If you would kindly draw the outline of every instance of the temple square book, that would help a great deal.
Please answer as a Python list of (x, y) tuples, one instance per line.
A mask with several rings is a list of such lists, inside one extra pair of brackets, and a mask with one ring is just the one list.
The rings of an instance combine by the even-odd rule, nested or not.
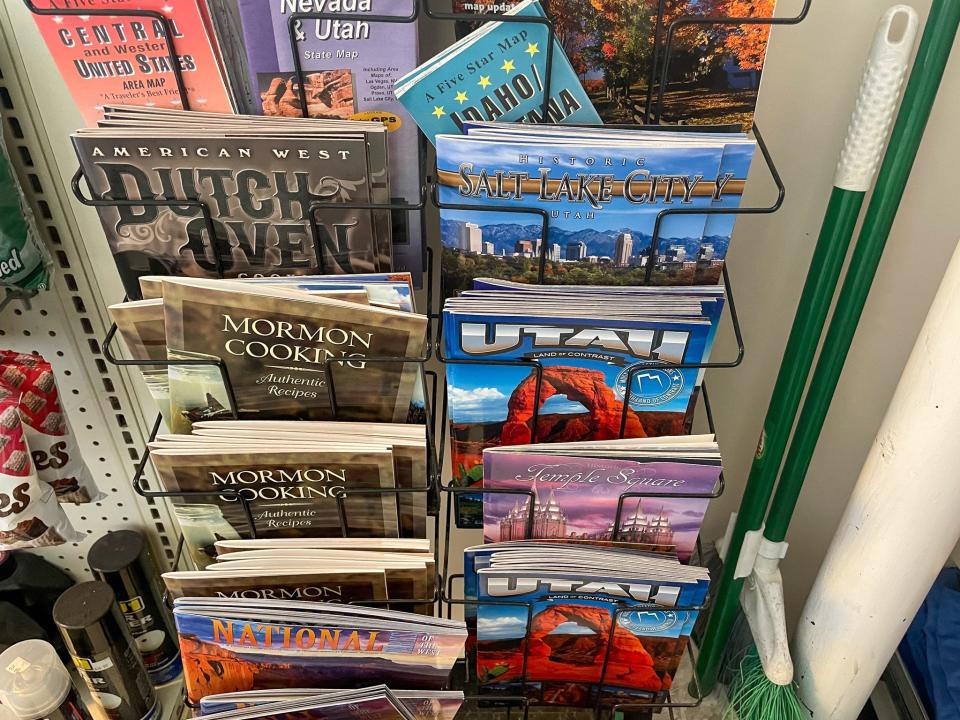
[[(417, 22), (362, 20), (364, 15), (404, 18), (414, 12), (413, 0), (364, 0), (348, 2), (280, 2), (276, 0), (239, 0), (237, 10), (243, 31), (247, 76), (238, 81), (249, 87), (245, 95), (250, 113), (297, 118), (303, 117), (382, 121), (388, 130), (391, 202), (413, 204), (420, 198), (417, 125), (392, 93), (393, 82), (417, 66)], [(419, 286), (423, 263), (422, 233), (419, 214), (398, 210), (393, 218), (394, 268), (411, 272)], [(289, 24), (293, 12), (309, 12), (326, 15), (323, 19), (309, 18), (296, 20), (292, 42)], [(303, 104), (292, 53), (299, 55), (306, 109)]]
[[(287, 700), (298, 700), (311, 698), (316, 695), (328, 695), (339, 691), (306, 688), (282, 688), (275, 690), (267, 690), (217, 694), (203, 697), (200, 702), (200, 714), (204, 716), (229, 710), (235, 710)], [(393, 695), (411, 714), (414, 720), (453, 720), (464, 702), (463, 692), (451, 690), (442, 691), (392, 690)]]
[[(735, 220), (734, 215), (709, 215), (709, 210), (738, 208), (756, 144), (741, 134), (648, 131), (547, 126), (515, 126), (503, 123), (468, 123), (465, 135), (439, 135), (436, 142), (441, 226), (443, 289), (446, 296), (471, 287), (472, 279), (481, 275), (535, 283), (542, 265), (546, 283), (598, 285), (652, 284), (665, 285), (717, 283), (720, 279)], [(683, 213), (661, 215), (662, 211), (683, 209)]]
[(437, 619), (418, 614), (347, 605), (276, 600), (182, 598), (174, 601), (174, 615), (184, 662), (184, 683), (188, 701), (195, 703), (209, 694), (291, 687), (354, 687), (371, 682), (385, 682), (392, 686), (413, 689), (440, 690), (447, 682), (449, 673), (463, 649), (467, 633), (463, 621)]
[[(35, 21), (87, 126), (101, 119), (104, 105), (120, 103), (181, 109), (187, 105), (192, 109), (223, 113), (234, 113), (234, 106), (226, 83), (204, 0), (86, 0), (82, 3), (60, 2), (56, 0), (30, 0), (40, 10), (61, 10), (55, 14), (34, 14)], [(172, 33), (173, 52), (188, 97), (182, 98), (177, 84), (167, 36), (167, 26)], [(103, 12), (113, 10), (117, 15), (85, 15), (82, 10)], [(160, 14), (168, 25), (154, 17), (138, 14), (138, 10)]]
[[(529, 19), (546, 17), (538, 0), (523, 0), (499, 21), (488, 23), (398, 80), (393, 88), (396, 96), (413, 117), (428, 139), (434, 142), (439, 134), (459, 132), (465, 122), (488, 120), (593, 124), (600, 124), (600, 118), (587, 97), (559, 42), (554, 37), (551, 51), (547, 24)], [(510, 17), (524, 18), (523, 22), (509, 21)]]
[[(484, 279), (477, 283), (490, 289), (468, 291), (445, 302), (442, 316), (445, 357), (457, 361), (447, 365), (453, 481), (464, 486), (478, 484), (483, 478), (483, 450), (496, 446), (677, 435), (688, 433), (703, 371), (695, 366), (707, 362), (724, 301), (720, 286), (674, 288), (534, 286)], [(459, 523), (474, 528), (482, 524), (480, 496), (459, 496)]]
[(634, 542), (675, 553), (682, 563), (691, 558), (711, 494), (715, 492), (722, 470), (719, 450), (712, 438), (690, 443), (690, 437), (665, 437), (620, 441), (514, 446), (484, 449), (483, 488), (533, 492), (532, 507), (529, 495), (487, 494), (484, 504), (484, 541), (493, 542), (539, 538), (565, 538)]
[(622, 548), (584, 544), (548, 544), (515, 542), (467, 548), (465, 552), (465, 597), (476, 600), (476, 673), (481, 691), (523, 695), (532, 703), (587, 707), (658, 701), (670, 688), (709, 585), (709, 574), (705, 568), (681, 565), (675, 558)]
[(161, 274), (203, 277), (383, 272), (392, 270), (391, 220), (387, 211), (351, 208), (350, 203), (370, 204), (389, 201), (386, 130), (382, 123), (232, 116), (203, 113), (111, 106), (97, 128), (79, 130), (71, 136), (85, 179), (94, 198), (110, 200), (149, 200), (147, 206), (98, 204), (97, 210), (128, 297), (140, 298), (139, 276)]
[[(668, 33), (672, 22), (687, 15), (699, 20), (724, 16), (761, 19), (774, 17), (775, 0), (674, 0), (668, 3), (649, 0), (628, 3), (617, 0), (552, 0), (545, 4), (564, 51), (604, 123), (640, 123), (649, 121), (647, 111), (655, 113)], [(710, 24), (701, 22), (676, 28), (659, 121), (669, 124), (736, 124), (749, 131), (752, 125), (771, 26), (747, 22)], [(519, 0), (453, 0), (454, 14), (495, 15), (509, 11)], [(472, 21), (457, 22), (458, 38), (483, 25)], [(652, 107), (648, 107), (648, 79), (653, 72)], [(652, 63), (658, 45), (657, 66)]]

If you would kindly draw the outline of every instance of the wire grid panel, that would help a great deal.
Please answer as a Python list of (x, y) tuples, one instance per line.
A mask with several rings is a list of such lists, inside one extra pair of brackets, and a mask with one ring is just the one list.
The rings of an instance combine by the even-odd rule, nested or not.
[(68, 135), (83, 123), (30, 14), (20, 1), (0, 4), (0, 113), (3, 134), (15, 171), (31, 205), (40, 234), (53, 257), (55, 269), (53, 288), (26, 303), (14, 301), (0, 313), (0, 348), (40, 353), (53, 364), (64, 407), (84, 458), (105, 497), (101, 502), (64, 507), (74, 526), (88, 537), (77, 544), (34, 550), (78, 579), (90, 579), (85, 556), (91, 542), (111, 530), (128, 527), (146, 530), (157, 556), (171, 562), (176, 545), (176, 523), (166, 502), (143, 499), (133, 491), (130, 480), (145, 438), (147, 418), (154, 417), (142, 381), (105, 361), (99, 343), (110, 323), (104, 307), (123, 298), (123, 291), (95, 212), (74, 202), (68, 183), (77, 163)]

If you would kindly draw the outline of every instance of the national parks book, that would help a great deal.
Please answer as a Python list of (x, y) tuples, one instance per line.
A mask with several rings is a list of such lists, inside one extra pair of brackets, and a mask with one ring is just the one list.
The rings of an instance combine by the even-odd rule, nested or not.
[[(272, 703), (284, 700), (306, 699), (319, 694), (329, 694), (337, 691), (311, 688), (281, 688), (274, 690), (268, 690), (217, 694), (203, 697), (200, 702), (200, 714), (204, 715)], [(394, 697), (412, 714), (414, 720), (454, 720), (464, 700), (463, 692), (453, 690), (439, 691), (393, 690)]]
[[(154, 274), (206, 277), (390, 271), (390, 230), (385, 212), (351, 208), (348, 203), (375, 203), (387, 197), (385, 127), (376, 123), (341, 123), (334, 127), (311, 120), (296, 128), (285, 118), (202, 117), (198, 114), (129, 110), (112, 113), (103, 127), (78, 131), (71, 137), (92, 197), (107, 200), (150, 200), (146, 206), (99, 204), (97, 210), (128, 297), (140, 298), (139, 276)], [(200, 202), (209, 214), (209, 225)]]
[[(422, 352), (427, 318), (412, 313), (333, 300), (275, 286), (219, 280), (163, 278), (163, 295), (168, 353), (223, 359), (235, 394), (238, 419), (359, 420), (381, 422), (404, 422), (417, 410), (411, 408), (420, 368), (413, 362), (364, 362), (365, 357), (417, 357)], [(331, 393), (335, 394), (336, 414), (330, 400)]]
[(216, 720), (416, 720), (413, 715), (388, 687), (382, 684), (351, 690), (339, 690), (305, 696), (283, 698), (271, 703), (260, 703), (233, 708), (226, 708), (208, 716)]
[[(417, 125), (391, 92), (395, 80), (417, 66), (417, 22), (363, 20), (360, 15), (380, 15), (401, 19), (413, 13), (413, 0), (363, 0), (359, 2), (325, 2), (292, 3), (273, 0), (238, 0), (238, 12), (242, 26), (249, 86), (250, 112), (272, 116), (349, 119), (382, 121), (388, 130), (391, 202), (415, 204), (420, 196)], [(419, 212), (395, 211), (393, 234), (395, 269), (410, 271), (419, 287), (424, 261)], [(289, 23), (293, 11), (339, 16), (296, 20), (295, 41), (291, 42)], [(299, 54), (307, 107), (303, 108), (292, 53)]]
[[(503, 123), (470, 123), (466, 135), (440, 135), (437, 139), (443, 290), (446, 297), (469, 288), (476, 276), (496, 277), (523, 282), (536, 282), (542, 264), (545, 283), (578, 285), (707, 284), (719, 282), (735, 218), (695, 211), (738, 207), (755, 145), (742, 134), (691, 133), (542, 126), (513, 127)], [(657, 217), (670, 209), (684, 212), (664, 215), (657, 229)], [(654, 229), (659, 233), (652, 248)]]
[[(175, 5), (168, 0), (85, 0), (81, 3), (55, 0), (32, 0), (32, 4), (40, 10), (62, 9), (64, 14), (32, 15), (88, 127), (102, 117), (103, 107), (110, 102), (181, 109), (187, 103), (191, 109), (225, 113), (235, 112), (221, 66), (216, 45), (205, 17), (205, 0), (181, 0)], [(171, 26), (174, 53), (187, 93), (187, 98), (181, 97), (171, 61), (166, 26), (154, 16), (138, 15), (137, 10), (161, 14)], [(82, 15), (79, 10), (124, 12), (128, 15)]]
[[(655, 111), (670, 25), (683, 16), (700, 20), (725, 16), (748, 20), (774, 17), (775, 0), (630, 0), (597, 0), (587, 3), (577, 0), (550, 0), (544, 3), (561, 45), (604, 123), (640, 123), (653, 120), (647, 117), (648, 78), (653, 70), (654, 91), (650, 112)], [(668, 124), (701, 125), (737, 124), (748, 131), (752, 126), (771, 25), (743, 23), (697, 23), (677, 27), (664, 90), (661, 121)], [(518, 4), (518, 0), (453, 0), (453, 12), (460, 14), (493, 15), (505, 13)], [(483, 25), (478, 22), (462, 21), (457, 23), (458, 38)], [(659, 39), (658, 64), (652, 64)]]
[[(548, 28), (544, 22), (510, 22), (505, 20), (489, 23), (398, 80), (393, 88), (396, 95), (432, 143), (439, 134), (460, 132), (465, 122), (487, 120), (584, 124), (600, 124), (600, 119), (581, 86), (574, 71), (555, 36), (548, 84), (547, 80)], [(538, 0), (523, 0), (506, 15), (544, 18), (544, 11)]]
[(410, 689), (440, 690), (446, 684), (450, 671), (463, 649), (467, 631), (462, 621), (433, 618), (423, 615), (356, 606), (294, 601), (198, 598), (182, 598), (174, 601), (174, 615), (184, 661), (184, 683), (188, 700), (194, 704), (207, 694), (290, 687), (293, 682), (304, 687), (354, 687), (374, 681)]

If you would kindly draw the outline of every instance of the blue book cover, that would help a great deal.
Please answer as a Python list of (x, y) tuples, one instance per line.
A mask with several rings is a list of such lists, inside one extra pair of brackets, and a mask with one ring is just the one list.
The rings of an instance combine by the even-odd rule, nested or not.
[[(575, 140), (564, 132), (553, 138), (539, 134), (470, 132), (467, 136), (444, 135), (437, 138), (437, 155), (444, 292), (447, 297), (470, 287), (475, 277), (496, 277), (522, 282), (536, 282), (542, 256), (545, 262), (545, 282), (553, 284), (600, 285), (684, 285), (717, 283), (733, 226), (733, 215), (719, 222), (696, 210), (738, 206), (749, 164), (738, 150), (725, 168), (728, 147), (742, 147), (711, 139), (692, 141), (651, 140), (648, 134), (629, 141), (619, 137)], [(652, 271), (647, 281), (652, 238), (657, 216), (666, 209), (683, 209), (682, 213), (663, 216)], [(548, 238), (542, 239), (543, 213), (547, 214)], [(442, 207), (446, 205), (477, 206), (473, 209)], [(707, 231), (719, 236), (705, 241)]]
[(698, 613), (696, 609), (706, 597), (707, 583), (646, 579), (628, 571), (543, 571), (532, 566), (509, 569), (485, 568), (478, 570), (477, 653), (477, 675), (482, 689), (525, 695), (535, 703), (593, 707), (599, 692), (603, 704), (653, 700), (670, 688)]
[[(446, 365), (451, 437), (451, 457), (454, 483), (467, 486), (479, 484), (483, 475), (483, 448), (530, 443), (612, 439), (620, 436), (630, 367), (659, 364), (697, 364), (706, 360), (714, 324), (707, 318), (624, 319), (598, 316), (593, 318), (556, 316), (480, 314), (444, 309), (443, 332), (446, 358), (480, 361)], [(641, 370), (633, 373), (623, 437), (644, 437), (685, 434), (701, 373), (697, 368)], [(460, 526), (475, 527), (483, 525), (479, 496), (460, 496), (458, 506)], [(539, 373), (533, 364), (500, 365), (485, 364), (483, 360), (536, 361), (543, 369)], [(532, 425), (536, 414), (536, 437)]]
[[(488, 24), (399, 80), (393, 88), (396, 96), (432, 142), (438, 134), (460, 132), (462, 125), (469, 121), (490, 120), (587, 124), (599, 125), (601, 120), (586, 94), (559, 41), (554, 37), (548, 89), (547, 84), (547, 57), (549, 53), (549, 31), (546, 23), (503, 20)], [(525, 0), (504, 16), (546, 17), (538, 0)], [(549, 88), (549, 100), (546, 117), (543, 113), (544, 95)]]

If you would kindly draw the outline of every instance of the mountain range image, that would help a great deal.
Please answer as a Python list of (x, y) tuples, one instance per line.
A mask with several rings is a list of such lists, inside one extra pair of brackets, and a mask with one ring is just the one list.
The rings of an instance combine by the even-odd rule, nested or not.
[[(640, 251), (649, 247), (651, 237), (649, 233), (628, 228), (600, 230), (590, 228), (572, 231), (550, 226), (549, 233), (551, 242), (560, 244), (562, 257), (566, 256), (566, 247), (568, 243), (582, 242), (587, 246), (587, 255), (614, 256), (617, 237), (622, 233), (631, 233), (633, 241), (632, 254), (636, 255)], [(502, 252), (512, 256), (517, 241), (538, 238), (541, 232), (541, 224), (502, 223), (481, 226), (484, 242), (493, 242), (497, 256)], [(681, 245), (686, 249), (688, 256), (695, 256), (703, 244), (713, 244), (716, 258), (725, 257), (729, 244), (729, 236), (715, 236), (672, 238), (659, 238), (661, 250), (674, 245)], [(444, 245), (455, 246), (463, 221), (441, 219), (441, 234)]]

